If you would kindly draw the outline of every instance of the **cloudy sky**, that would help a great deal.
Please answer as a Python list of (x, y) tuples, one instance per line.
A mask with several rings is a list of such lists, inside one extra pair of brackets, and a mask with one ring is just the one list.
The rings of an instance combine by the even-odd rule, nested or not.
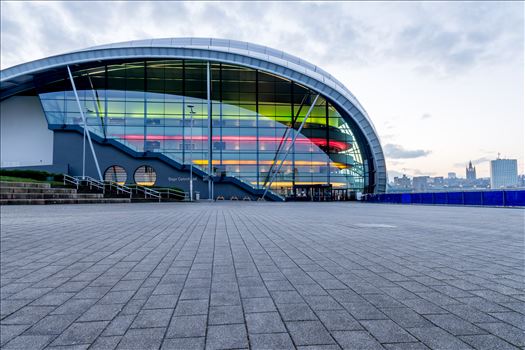
[(391, 177), (399, 174), (440, 176), (454, 170), (463, 178), (465, 164), (471, 159), (477, 166), (479, 176), (489, 176), (489, 160), (500, 156), (518, 159), (520, 172), (524, 173), (524, 2), (423, 2), (372, 3), (230, 2), (226, 3), (214, 2), (1, 2), (1, 69), (28, 61), (85, 47), (113, 42), (147, 38), (193, 36), (227, 38), (254, 42), (289, 52), (320, 66), (342, 81), (357, 97), (370, 115), (380, 136), (387, 158), (387, 166)]

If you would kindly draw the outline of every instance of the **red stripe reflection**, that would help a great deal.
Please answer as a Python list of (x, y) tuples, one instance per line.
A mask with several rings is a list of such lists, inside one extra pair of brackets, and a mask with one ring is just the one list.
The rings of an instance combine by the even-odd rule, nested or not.
[[(257, 136), (222, 136), (222, 142), (229, 142), (252, 143), (257, 141)], [(185, 138), (181, 135), (147, 135), (146, 140), (151, 141), (181, 141)], [(327, 147), (327, 140), (323, 138), (298, 138), (295, 143), (308, 144), (312, 143), (320, 147)], [(352, 145), (343, 141), (329, 140), (329, 147), (334, 148), (340, 151), (344, 151), (350, 149)], [(144, 135), (138, 134), (129, 134), (127, 135), (114, 135), (112, 136), (130, 141), (144, 141)], [(259, 136), (259, 142), (264, 142), (277, 143), (281, 142), (281, 138), (268, 136)], [(209, 137), (201, 135), (196, 135), (191, 138), (195, 141), (207, 141)], [(214, 141), (221, 141), (221, 136), (215, 136), (211, 138)], [(189, 136), (185, 137), (189, 140)]]

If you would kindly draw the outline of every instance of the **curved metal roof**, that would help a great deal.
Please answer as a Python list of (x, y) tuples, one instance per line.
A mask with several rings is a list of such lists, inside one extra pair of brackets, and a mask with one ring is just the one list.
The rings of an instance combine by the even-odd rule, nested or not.
[(32, 82), (34, 76), (45, 72), (50, 71), (69, 65), (95, 61), (136, 58), (182, 58), (223, 62), (245, 66), (270, 72), (298, 82), (328, 97), (347, 112), (360, 127), (372, 151), (376, 173), (374, 178), (378, 191), (383, 192), (386, 186), (386, 169), (384, 157), (377, 133), (367, 113), (352, 93), (339, 81), (319, 67), (290, 54), (267, 47), (251, 43), (233, 40), (208, 38), (166, 38), (130, 41), (97, 46), (45, 58), (11, 67), (0, 71), (0, 89), (4, 97), (10, 90), (19, 91)]

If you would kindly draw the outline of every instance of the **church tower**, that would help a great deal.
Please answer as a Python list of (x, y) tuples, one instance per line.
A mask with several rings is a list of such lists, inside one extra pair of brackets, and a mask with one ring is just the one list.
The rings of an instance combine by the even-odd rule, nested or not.
[(467, 168), (466, 169), (466, 179), (469, 181), (476, 180), (476, 168), (472, 166), (472, 162), (470, 161), (469, 160), (469, 164)]

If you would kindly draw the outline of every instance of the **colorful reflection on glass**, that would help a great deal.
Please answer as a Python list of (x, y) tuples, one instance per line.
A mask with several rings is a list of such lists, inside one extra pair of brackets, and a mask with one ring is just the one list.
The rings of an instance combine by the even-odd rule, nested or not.
[[(310, 108), (316, 93), (299, 84), (262, 71), (219, 63), (211, 64), (211, 122), (207, 119), (206, 62), (182, 60), (148, 60), (77, 69), (74, 73), (75, 81), (86, 116), (89, 129), (104, 138), (116, 140), (137, 151), (161, 153), (178, 162), (186, 164), (192, 159), (194, 165), (208, 172), (208, 159), (212, 158), (212, 174), (220, 176), (234, 176), (256, 188), (265, 188), (276, 171), (272, 189), (284, 195), (290, 193), (293, 185), (331, 184), (335, 188), (363, 191), (366, 173), (360, 146), (354, 131), (332, 104), (321, 96), (312, 111), (294, 145), (290, 144)], [(65, 76), (38, 88), (41, 101), (49, 123), (57, 125), (82, 125), (82, 119), (68, 80)], [(279, 165), (289, 147), (290, 153), (279, 170)], [(190, 115), (188, 105), (193, 105), (194, 114)], [(208, 145), (211, 133), (211, 151)]]

